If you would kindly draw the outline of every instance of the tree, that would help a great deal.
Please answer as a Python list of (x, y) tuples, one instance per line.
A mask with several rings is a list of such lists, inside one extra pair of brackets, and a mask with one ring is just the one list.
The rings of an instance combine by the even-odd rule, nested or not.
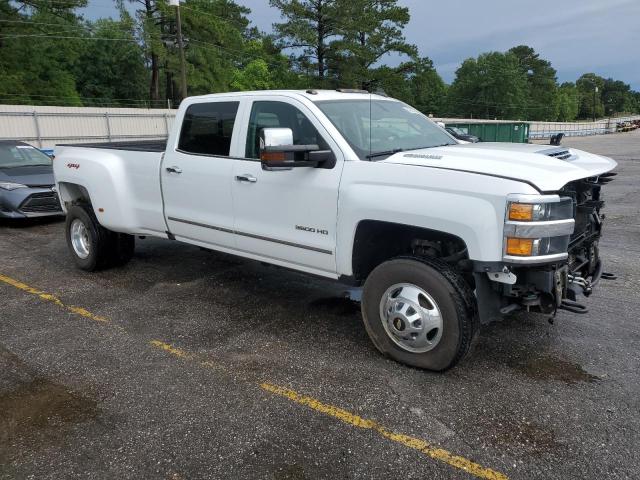
[(277, 35), (282, 41), (282, 47), (287, 49), (291, 48), (302, 51), (302, 55), (297, 56), (298, 66), (309, 66), (315, 69), (320, 84), (324, 83), (328, 68), (328, 58), (330, 54), (330, 43), (338, 34), (338, 22), (342, 14), (337, 7), (336, 0), (270, 0), (270, 5), (279, 9), (286, 22), (274, 24), (274, 29)]
[(417, 57), (417, 48), (405, 41), (402, 31), (410, 19), (409, 8), (397, 6), (397, 0), (336, 0), (336, 6), (342, 14), (338, 26), (339, 39), (333, 42), (332, 46), (334, 63), (333, 67), (341, 83), (365, 89), (371, 88), (377, 73), (371, 68), (376, 64), (386, 55), (392, 53), (398, 53), (413, 57)]
[(140, 104), (147, 96), (146, 86), (149, 76), (144, 64), (144, 49), (136, 42), (133, 19), (124, 11), (121, 21), (116, 21), (109, 19), (101, 19), (90, 25), (92, 32), (92, 38), (97, 39), (104, 38), (109, 40), (102, 41), (96, 40), (88, 42), (87, 46), (79, 57), (75, 70), (76, 86), (81, 96), (87, 98), (96, 98), (99, 103), (120, 104)]
[(541, 59), (534, 49), (525, 45), (521, 45), (516, 47), (511, 48), (508, 52), (516, 56), (522, 73), (526, 75), (528, 85), (527, 106), (528, 118), (534, 120), (554, 121), (558, 116), (557, 93), (557, 82), (556, 71), (551, 65), (549, 61)]
[(574, 83), (569, 82), (565, 82), (558, 88), (556, 102), (558, 114), (557, 117), (557, 121), (566, 122), (573, 121), (577, 118), (579, 107), (579, 100), (578, 91)]
[(476, 59), (466, 59), (456, 73), (456, 77), (449, 90), (447, 98), (448, 109), (453, 115), (489, 118), (517, 119), (526, 117), (528, 97), (528, 88), (527, 77), (522, 71), (517, 57), (510, 53), (491, 52), (482, 54)]
[(254, 39), (246, 42), (245, 47), (246, 60), (241, 63), (235, 70), (231, 84), (231, 90), (262, 90), (273, 89), (302, 88), (306, 86), (305, 79), (292, 70), (289, 58), (283, 55), (269, 36), (263, 37), (254, 33)]
[(630, 95), (631, 95), (632, 101), (632, 108), (631, 112), (634, 113), (640, 113), (640, 92), (636, 91), (632, 91)]
[(617, 81), (609, 78), (603, 82), (602, 98), (605, 115), (612, 116), (618, 113), (629, 113), (633, 112), (635, 104), (630, 86), (621, 81)]
[(576, 86), (578, 90), (579, 100), (579, 110), (578, 117), (582, 119), (590, 119), (604, 116), (604, 107), (602, 101), (602, 93), (605, 81), (603, 78), (593, 73), (585, 73), (576, 82)]
[(3, 37), (0, 41), (0, 89), (5, 97), (4, 101), (25, 103), (80, 105), (80, 99), (76, 90), (72, 69), (84, 45), (82, 39), (87, 33), (79, 17), (74, 14), (75, 8), (86, 5), (86, 0), (69, 0), (65, 2), (48, 2), (44, 0), (36, 0), (11, 2), (2, 0), (0, 10), (4, 19), (13, 20), (0, 26)]
[[(247, 52), (245, 48), (245, 39), (249, 22), (246, 16), (250, 11), (231, 0), (189, 0), (181, 7), (187, 66), (187, 80), (190, 95), (229, 91), (236, 67), (247, 60)], [(174, 42), (170, 50), (171, 56), (168, 68), (174, 72), (179, 72), (178, 47)], [(176, 39), (175, 35), (171, 38)]]
[(159, 71), (160, 67), (160, 58), (164, 52), (164, 48), (161, 37), (163, 21), (161, 8), (166, 6), (163, 0), (128, 0), (131, 2), (137, 3), (143, 6), (143, 10), (137, 12), (137, 16), (141, 26), (142, 37), (144, 41), (145, 51), (150, 63), (149, 92), (149, 99), (152, 103), (160, 100), (160, 75)]
[(428, 57), (411, 59), (413, 60), (403, 63), (396, 68), (384, 66), (375, 70), (376, 77), (375, 82), (386, 94), (410, 104), (425, 114), (440, 114), (444, 109), (446, 98), (446, 85), (433, 66), (433, 63)]

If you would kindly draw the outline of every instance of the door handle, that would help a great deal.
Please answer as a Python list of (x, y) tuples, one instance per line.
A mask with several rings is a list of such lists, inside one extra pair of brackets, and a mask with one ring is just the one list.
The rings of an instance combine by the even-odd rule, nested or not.
[(180, 168), (176, 166), (171, 166), (173, 167), (166, 167), (166, 171), (170, 173), (172, 173), (181, 174), (182, 172), (181, 168)]
[(245, 174), (243, 175), (239, 175), (235, 177), (236, 181), (252, 183), (256, 183), (257, 182), (257, 178), (249, 174)]

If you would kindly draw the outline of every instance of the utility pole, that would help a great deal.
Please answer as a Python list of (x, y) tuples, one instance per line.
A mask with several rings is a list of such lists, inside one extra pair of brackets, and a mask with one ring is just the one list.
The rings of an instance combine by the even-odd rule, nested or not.
[(186, 64), (185, 59), (181, 25), (180, 6), (180, 0), (169, 0), (169, 4), (176, 7), (176, 18), (177, 32), (179, 51), (180, 55), (181, 73), (181, 99), (185, 99), (188, 95), (187, 91), (186, 68)]
[(593, 121), (595, 124), (596, 120), (596, 96), (598, 92), (598, 86), (596, 85), (594, 85), (593, 100)]

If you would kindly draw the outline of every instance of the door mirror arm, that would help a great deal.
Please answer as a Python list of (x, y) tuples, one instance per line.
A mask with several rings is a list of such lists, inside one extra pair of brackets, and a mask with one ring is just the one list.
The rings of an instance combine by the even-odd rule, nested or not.
[[(332, 169), (336, 163), (336, 158), (331, 150), (310, 150), (303, 148), (292, 151), (285, 151), (279, 150), (271, 152), (264, 151), (261, 155), (261, 161), (263, 170), (271, 171), (288, 170), (295, 168), (317, 168)], [(305, 160), (294, 160), (292, 153), (301, 152), (305, 154)], [(294, 146), (297, 147), (310, 147), (308, 146)]]
[[(293, 133), (291, 129), (285, 128), (266, 128), (261, 131), (260, 138), (260, 158), (263, 170), (270, 171), (274, 171), (289, 170), (293, 168), (333, 168), (336, 163), (336, 158), (331, 150), (321, 150), (317, 144), (299, 145), (293, 145)], [(295, 160), (301, 156), (305, 159)]]

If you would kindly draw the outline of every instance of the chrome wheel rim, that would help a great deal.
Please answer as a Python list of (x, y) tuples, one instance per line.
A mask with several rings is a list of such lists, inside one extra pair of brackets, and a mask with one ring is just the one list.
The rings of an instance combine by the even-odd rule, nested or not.
[(413, 353), (422, 353), (430, 351), (437, 346), (442, 337), (443, 324), (442, 313), (434, 299), (424, 289), (409, 283), (400, 283), (392, 286), (383, 294), (380, 304), (380, 315), (383, 326), (390, 339), (403, 350)]
[(71, 224), (70, 229), (70, 233), (71, 243), (75, 254), (82, 259), (86, 259), (90, 253), (90, 239), (89, 232), (84, 223), (79, 219), (74, 219)]

